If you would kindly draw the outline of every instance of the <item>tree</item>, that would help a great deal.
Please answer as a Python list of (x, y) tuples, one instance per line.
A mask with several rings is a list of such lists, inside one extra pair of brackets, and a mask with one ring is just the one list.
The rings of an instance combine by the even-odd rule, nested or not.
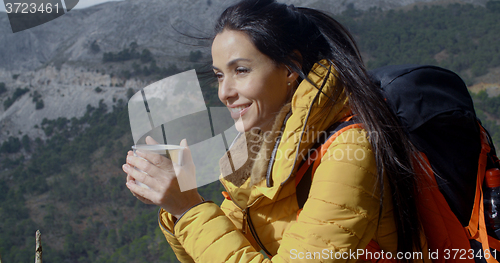
[(202, 52), (199, 50), (195, 51), (191, 51), (189, 55), (189, 61), (192, 62), (198, 62), (202, 57)]
[(30, 140), (28, 136), (28, 135), (25, 134), (22, 138), (21, 140), (22, 144), (23, 147), (26, 152), (30, 152), (31, 149), (30, 144)]
[(6, 87), (4, 82), (0, 82), (0, 95), (7, 91)]
[(90, 48), (90, 50), (93, 52), (91, 53), (96, 53), (100, 52), (100, 47), (97, 43), (97, 40), (94, 40), (91, 45)]
[(3, 142), (1, 146), (0, 147), (0, 153), (16, 153), (21, 149), (21, 145), (22, 146), (20, 141), (19, 138), (14, 137), (10, 136), (7, 141)]
[(35, 109), (38, 110), (43, 109), (44, 107), (44, 101), (42, 100), (38, 100), (35, 105)]
[(500, 1), (488, 1), (486, 4), (486, 8), (492, 12), (500, 12)]
[(135, 41), (129, 44), (131, 45), (129, 45), (131, 57), (133, 59), (139, 59), (141, 54), (137, 51), (138, 47), (138, 45)]
[(106, 52), (104, 53), (103, 54), (103, 62), (110, 62), (114, 61), (114, 54), (111, 52)]
[(127, 98), (130, 99), (135, 93), (135, 92), (133, 88), (128, 88), (127, 93)]
[(140, 61), (143, 63), (147, 63), (152, 61), (153, 59), (152, 53), (151, 53), (149, 49), (143, 49), (143, 50), (140, 57)]

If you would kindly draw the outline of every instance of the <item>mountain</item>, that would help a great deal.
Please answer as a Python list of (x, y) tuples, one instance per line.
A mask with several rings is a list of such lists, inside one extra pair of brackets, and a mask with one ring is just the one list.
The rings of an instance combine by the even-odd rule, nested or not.
[[(49, 262), (178, 262), (158, 227), (156, 207), (147, 206), (136, 200), (125, 186), (121, 166), (125, 161), (125, 154), (133, 143), (130, 131), (126, 102), (131, 93), (169, 75), (199, 67), (204, 60), (209, 60), (209, 49), (200, 45), (208, 42), (187, 37), (181, 33), (197, 36), (208, 36), (215, 19), (234, 0), (185, 0), (179, 1), (157, 0), (108, 2), (82, 10), (74, 10), (60, 18), (38, 27), (14, 34), (10, 30), (6, 16), (0, 15), (0, 253), (5, 262), (27, 262), (33, 258), (35, 229), (42, 230), (44, 258)], [(478, 115), (491, 133), (496, 144), (500, 143), (500, 97), (490, 98), (499, 88), (500, 64), (498, 49), (500, 26), (497, 11), (487, 7), (486, 1), (372, 0), (288, 0), (291, 4), (318, 8), (336, 14), (336, 18), (349, 28), (357, 39), (367, 65), (373, 67), (397, 63), (428, 63), (448, 67), (460, 73), (470, 83), (486, 83), (476, 88), (487, 90), (473, 95)], [(222, 201), (221, 184), (214, 183), (199, 189), (204, 198), (218, 202)], [(207, 87), (204, 91), (205, 99), (217, 100), (217, 89)], [(475, 6), (454, 5), (442, 7), (451, 3), (469, 3)], [(438, 5), (427, 9), (420, 5)]]
[[(60, 117), (70, 118), (83, 116), (87, 105), (97, 107), (100, 100), (109, 106), (121, 99), (126, 100), (125, 92), (129, 89), (137, 90), (158, 78), (145, 78), (128, 74), (135, 62), (103, 63), (103, 56), (110, 51), (116, 54), (129, 48), (132, 43), (136, 44), (138, 52), (145, 49), (150, 51), (155, 61), (155, 65), (136, 63), (136, 69), (143, 70), (147, 66), (149, 71), (158, 65), (158, 69), (176, 66), (180, 70), (170, 70), (170, 74), (191, 67), (190, 56), (191, 52), (199, 52), (206, 59), (209, 54), (209, 42), (191, 37), (210, 37), (210, 33), (216, 18), (224, 8), (237, 1), (231, 0), (185, 0), (181, 1), (147, 0), (110, 2), (80, 10), (75, 9), (59, 18), (37, 27), (13, 34), (6, 15), (0, 16), (0, 79), (5, 85), (8, 91), (0, 94), (0, 142), (7, 140), (11, 136), (21, 136), (25, 134), (33, 138), (37, 137), (46, 138), (40, 128), (33, 128), (45, 118), (52, 119)], [(373, 8), (384, 10), (407, 7), (419, 4), (430, 4), (469, 3), (479, 6), (484, 6), (487, 0), (465, 0), (459, 1), (441, 0), (291, 0), (282, 2), (295, 5), (317, 8), (334, 14), (338, 14), (348, 9), (366, 10)], [(30, 89), (15, 101), (10, 107), (2, 107), (5, 102), (14, 96), (16, 89)], [(35, 110), (36, 102), (33, 98), (35, 90), (45, 103), (43, 109)], [(97, 87), (104, 92), (94, 92)]]
[[(201, 36), (208, 36), (216, 18), (224, 8), (235, 2), (231, 0), (186, 0), (180, 1), (146, 0), (135, 1), (129, 0), (120, 2), (110, 2), (81, 10), (76, 9), (59, 18), (34, 28), (13, 34), (6, 15), (0, 17), (0, 68), (15, 71), (36, 69), (50, 63), (59, 64), (69, 62), (99, 63), (103, 55), (90, 50), (92, 43), (96, 43), (102, 51), (116, 51), (126, 47), (130, 42), (135, 42), (141, 47), (147, 47), (157, 56), (173, 61), (182, 60), (182, 56), (187, 54), (190, 47), (178, 42), (187, 42), (193, 44), (197, 42), (182, 36), (179, 32)], [(420, 3), (444, 3), (457, 2), (484, 5), (488, 0), (464, 0), (460, 1), (428, 0), (291, 0), (285, 2), (300, 6), (319, 8), (337, 15), (346, 10), (349, 6), (359, 10), (367, 10), (371, 8), (377, 8), (384, 10), (403, 7)]]
[(374, 8), (384, 11), (417, 5), (444, 5), (453, 3), (470, 4), (484, 6), (489, 0), (330, 0), (332, 1), (324, 0), (291, 0), (290, 3), (299, 6), (313, 7), (327, 11), (333, 14), (340, 14), (349, 8), (353, 8), (357, 10), (364, 11)]

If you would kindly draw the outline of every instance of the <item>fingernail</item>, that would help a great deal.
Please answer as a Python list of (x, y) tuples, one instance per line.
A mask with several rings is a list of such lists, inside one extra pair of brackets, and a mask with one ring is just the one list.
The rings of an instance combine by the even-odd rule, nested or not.
[(123, 170), (128, 173), (129, 171), (129, 165), (125, 164), (123, 165), (122, 166)]

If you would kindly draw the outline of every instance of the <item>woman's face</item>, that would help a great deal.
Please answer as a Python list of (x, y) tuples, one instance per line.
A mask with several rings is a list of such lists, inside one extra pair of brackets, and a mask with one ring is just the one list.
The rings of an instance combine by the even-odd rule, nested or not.
[(232, 117), (235, 121), (237, 131), (244, 132), (257, 127), (265, 131), (271, 130), (276, 115), (287, 101), (291, 95), (293, 85), (287, 85), (296, 79), (296, 73), (290, 73), (285, 65), (276, 66), (271, 59), (259, 51), (250, 40), (246, 33), (233, 30), (225, 30), (216, 36), (212, 45), (213, 69), (217, 77), (219, 87), (218, 92), (219, 98), (229, 109)]

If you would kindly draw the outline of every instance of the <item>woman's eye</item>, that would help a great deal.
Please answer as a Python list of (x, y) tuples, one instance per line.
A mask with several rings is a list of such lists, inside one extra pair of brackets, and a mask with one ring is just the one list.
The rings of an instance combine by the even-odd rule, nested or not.
[(250, 71), (246, 68), (242, 67), (238, 67), (237, 69), (236, 67), (236, 73), (238, 74), (243, 73), (247, 73)]
[(219, 72), (216, 72), (215, 75), (215, 77), (219, 80), (223, 78), (223, 74)]

